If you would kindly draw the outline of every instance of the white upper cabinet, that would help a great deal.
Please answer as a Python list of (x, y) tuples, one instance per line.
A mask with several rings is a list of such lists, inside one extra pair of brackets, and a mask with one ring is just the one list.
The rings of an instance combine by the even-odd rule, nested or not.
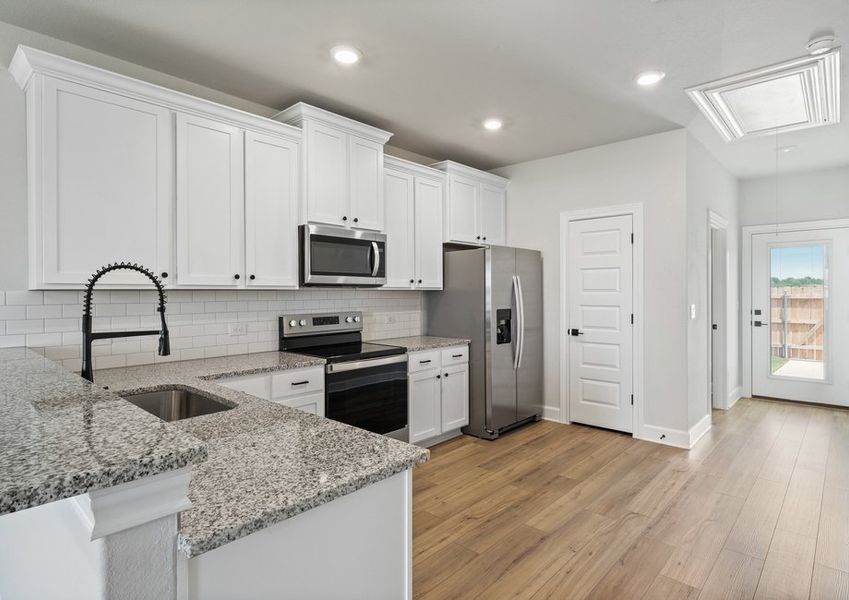
[(383, 288), (398, 289), (442, 289), (442, 242), (443, 220), (442, 208), (445, 193), (444, 174), (433, 169), (387, 155), (384, 162), (384, 192), (387, 244), (387, 283)]
[(299, 222), (323, 223), (357, 229), (384, 231), (383, 147), (392, 134), (384, 131), (303, 103), (299, 103), (274, 116), (279, 121), (302, 128), (304, 135), (303, 164), (305, 199)]
[(431, 166), (448, 174), (448, 192), (446, 198), (444, 241), (449, 242), (471, 244), (502, 245), (506, 244), (506, 188), (509, 183), (507, 179), (451, 161), (444, 161)]
[[(171, 271), (171, 215), (173, 204), (173, 135), (172, 116), (167, 109), (75, 83), (53, 78), (32, 77), (28, 92), (28, 144), (30, 168), (29, 187), (31, 225), (29, 283), (31, 288), (79, 287), (98, 268), (112, 262), (125, 261), (139, 263), (160, 273)], [(147, 279), (128, 271), (109, 274), (109, 284), (138, 284)]]
[(245, 136), (245, 259), (247, 279), (246, 286), (254, 287), (294, 288), (298, 286), (298, 241), (297, 234), (299, 179), (299, 144), (296, 140), (246, 131)]
[[(243, 287), (247, 286), (292, 287), (297, 285), (297, 228), (300, 191), (301, 131), (294, 127), (20, 45), (9, 69), (27, 97), (30, 227), (29, 284), (32, 289), (83, 288), (90, 274), (108, 262), (129, 261), (150, 268), (170, 287)], [(118, 271), (103, 279), (106, 286), (146, 287), (150, 282), (134, 273)], [(346, 166), (348, 137), (341, 137), (339, 152)], [(338, 189), (347, 190), (347, 174)]]
[(177, 114), (177, 283), (181, 285), (195, 285), (225, 287), (241, 285), (243, 276), (244, 220), (243, 132), (238, 128), (200, 117)]

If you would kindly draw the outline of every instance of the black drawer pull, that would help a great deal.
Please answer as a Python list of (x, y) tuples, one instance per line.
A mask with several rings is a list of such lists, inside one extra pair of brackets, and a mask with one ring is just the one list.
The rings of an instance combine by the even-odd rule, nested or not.
[(429, 359), (427, 360), (421, 360), (420, 359), (419, 364), (427, 364), (431, 362), (433, 362)]
[(309, 383), (309, 380), (303, 380), (305, 381), (296, 382), (292, 382), (291, 385), (294, 386), (298, 386), (305, 385)]
[(452, 355), (452, 358), (459, 358), (463, 357), (463, 354), (456, 354)]

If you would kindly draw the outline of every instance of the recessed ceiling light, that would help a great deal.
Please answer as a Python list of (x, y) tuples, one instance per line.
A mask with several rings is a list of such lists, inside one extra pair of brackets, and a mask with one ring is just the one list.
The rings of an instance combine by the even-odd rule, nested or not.
[(836, 44), (836, 37), (832, 35), (826, 35), (810, 40), (805, 47), (808, 52), (812, 55), (819, 55), (824, 54), (832, 50)]
[(495, 118), (489, 118), (483, 121), (483, 125), (487, 130), (494, 131), (498, 130), (502, 128), (503, 124), (502, 120)]
[(332, 47), (331, 52), (332, 57), (339, 63), (345, 65), (351, 65), (357, 63), (362, 58), (362, 54), (358, 49), (351, 46), (343, 45)]
[(666, 74), (662, 71), (647, 71), (639, 74), (636, 80), (637, 84), (641, 86), (651, 86), (656, 84), (665, 78)]
[(786, 146), (781, 146), (777, 148), (778, 152), (785, 154), (786, 154), (790, 153), (794, 151), (799, 147), (795, 145), (788, 145)]

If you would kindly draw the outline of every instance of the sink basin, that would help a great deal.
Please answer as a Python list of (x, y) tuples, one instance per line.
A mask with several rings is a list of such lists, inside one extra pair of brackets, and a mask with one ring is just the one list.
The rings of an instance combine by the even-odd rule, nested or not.
[(215, 413), (231, 409), (233, 407), (221, 401), (189, 389), (178, 389), (175, 388), (122, 396), (125, 400), (154, 415), (165, 421), (170, 422)]

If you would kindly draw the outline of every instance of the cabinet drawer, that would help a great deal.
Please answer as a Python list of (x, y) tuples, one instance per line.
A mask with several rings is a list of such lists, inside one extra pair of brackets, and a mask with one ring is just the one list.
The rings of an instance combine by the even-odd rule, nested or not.
[(320, 416), (324, 416), (324, 412), (325, 397), (323, 391), (291, 398), (275, 399), (274, 402)]
[(224, 379), (217, 382), (224, 387), (246, 393), (253, 396), (267, 400), (271, 398), (271, 394), (270, 377), (264, 373), (260, 375), (251, 375)]
[(468, 346), (457, 346), (459, 347), (448, 348), (441, 351), (441, 363), (443, 367), (458, 364), (468, 363), (469, 358), (468, 355)]
[(324, 389), (324, 367), (311, 367), (313, 368), (300, 369), (274, 374), (271, 379), (271, 398), (276, 400), (282, 398), (309, 393), (323, 391)]
[(440, 352), (437, 350), (432, 350), (428, 351), (425, 351), (408, 354), (408, 369), (410, 373), (418, 372), (433, 369), (437, 369), (441, 367), (440, 358)]

